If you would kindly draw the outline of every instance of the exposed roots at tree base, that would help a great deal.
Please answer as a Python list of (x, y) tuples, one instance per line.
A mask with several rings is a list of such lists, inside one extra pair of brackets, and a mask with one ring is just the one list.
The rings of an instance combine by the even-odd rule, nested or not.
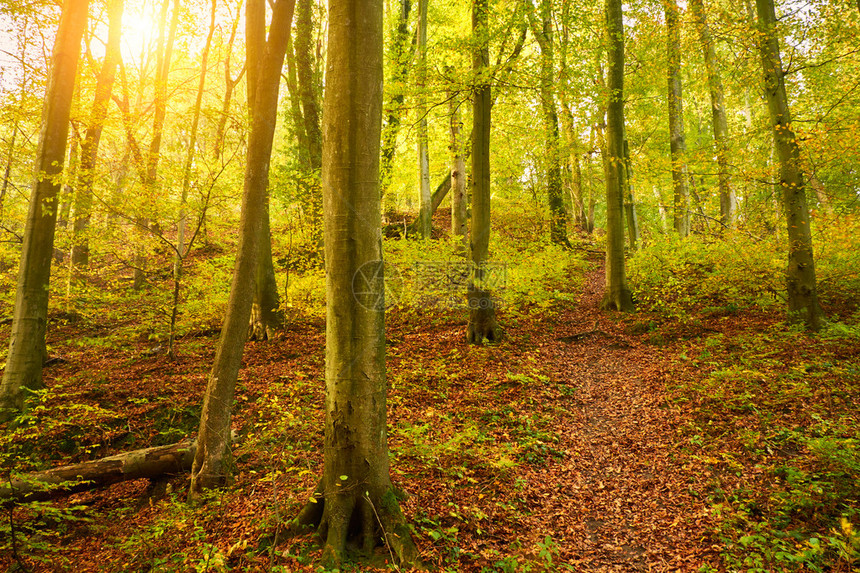
[(337, 567), (351, 556), (365, 559), (382, 558), (393, 562), (402, 567), (424, 569), (392, 487), (377, 496), (370, 496), (364, 490), (360, 493), (354, 489), (326, 496), (321, 485), (290, 525), (289, 534), (294, 535), (316, 531), (323, 545), (322, 564), (327, 567)]
[(273, 339), (276, 331), (282, 329), (284, 324), (284, 318), (282, 313), (273, 311), (266, 312), (262, 312), (258, 305), (254, 303), (249, 323), (248, 341), (265, 341)]
[(470, 312), (467, 334), (467, 342), (471, 344), (482, 344), (485, 340), (490, 343), (500, 342), (503, 336), (503, 332), (496, 319), (496, 303), (489, 291), (477, 289), (470, 289), (467, 296)]
[(635, 309), (631, 293), (627, 288), (619, 291), (606, 291), (600, 305), (601, 310), (613, 310), (623, 312), (633, 312)]

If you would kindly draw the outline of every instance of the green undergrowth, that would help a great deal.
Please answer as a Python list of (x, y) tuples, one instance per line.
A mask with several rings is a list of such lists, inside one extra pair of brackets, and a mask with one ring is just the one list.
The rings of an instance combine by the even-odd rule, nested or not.
[[(519, 243), (501, 239), (493, 245), (485, 272), (485, 285), (492, 293), (500, 309), (514, 315), (535, 309), (547, 312), (561, 301), (573, 301), (581, 288), (580, 276), (586, 265), (577, 253), (546, 242)], [(426, 241), (409, 239), (385, 242), (386, 271), (390, 276), (390, 287), (387, 291), (388, 303), (396, 305), (402, 310), (441, 315), (445, 315), (450, 311), (466, 310), (466, 291), (474, 275), (473, 265), (462, 254), (458, 244), (447, 240)]]
[(639, 312), (644, 312), (638, 323), (650, 342), (663, 346), (676, 337), (672, 333), (683, 332), (687, 341), (681, 344), (669, 385), (671, 396), (685, 416), (686, 448), (698, 472), (695, 487), (709, 501), (715, 525), (714, 540), (721, 547), (725, 568), (731, 571), (857, 571), (860, 567), (860, 420), (856, 406), (860, 401), (860, 231), (856, 218), (848, 217), (814, 232), (819, 296), (829, 321), (820, 333), (808, 334), (784, 323), (785, 245), (776, 237), (754, 238), (740, 231), (720, 237), (692, 236), (684, 240), (665, 236), (633, 255), (628, 274)]
[[(639, 309), (657, 313), (665, 318), (685, 322), (695, 319), (696, 315), (734, 314), (748, 310), (777, 308), (785, 305), (785, 288), (786, 246), (783, 239), (773, 236), (757, 238), (740, 231), (718, 237), (697, 235), (681, 240), (674, 235), (660, 236), (654, 243), (636, 253), (629, 262), (629, 280)], [(854, 217), (845, 217), (837, 222), (828, 224), (814, 234), (815, 240), (816, 271), (822, 305), (843, 318), (847, 309), (856, 308), (860, 302), (860, 220)]]
[(700, 479), (718, 525), (714, 534), (723, 547), (722, 556), (729, 570), (758, 571), (856, 571), (860, 564), (860, 424), (857, 408), (860, 398), (860, 329), (843, 325), (813, 336), (777, 324), (757, 332), (748, 331), (732, 337), (714, 334), (684, 351), (678, 364), (679, 374), (672, 390), (675, 401), (691, 414), (685, 429), (689, 451), (703, 467)]

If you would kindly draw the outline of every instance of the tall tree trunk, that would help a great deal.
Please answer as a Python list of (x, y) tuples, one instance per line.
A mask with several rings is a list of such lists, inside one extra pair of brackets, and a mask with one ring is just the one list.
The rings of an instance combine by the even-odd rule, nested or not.
[(608, 55), (607, 78), (608, 98), (606, 118), (606, 158), (605, 162), (607, 227), (606, 244), (606, 287), (603, 299), (601, 304), (602, 308), (628, 312), (633, 310), (631, 293), (626, 282), (624, 247), (624, 228), (623, 201), (625, 169), (624, 156), (624, 131), (625, 127), (623, 91), (624, 83), (624, 36), (622, 0), (605, 0)]
[(663, 0), (667, 31), (668, 87), (668, 110), (673, 184), (674, 188), (674, 227), (679, 236), (686, 237), (689, 233), (690, 228), (689, 199), (689, 192), (687, 180), (686, 149), (683, 115), (682, 82), (680, 72), (681, 54), (678, 0)]
[(427, 22), (428, 0), (418, 0), (418, 47), (417, 86), (418, 92), (416, 110), (418, 123), (417, 132), (417, 155), (419, 170), (419, 186), (420, 192), (419, 199), (419, 230), (422, 238), (430, 239), (432, 223), (428, 141), (427, 106), (426, 98), (427, 62), (426, 52), (427, 46)]
[(567, 218), (563, 201), (560, 152), (559, 121), (555, 98), (554, 49), (554, 42), (552, 24), (552, 0), (540, 0), (540, 21), (535, 17), (530, 4), (528, 13), (533, 33), (538, 42), (541, 52), (541, 101), (546, 147), (547, 170), (546, 175), (547, 194), (550, 217), (550, 238), (553, 243), (569, 247), (570, 245), (567, 235)]
[(571, 194), (571, 201), (574, 211), (574, 225), (580, 231), (588, 231), (588, 218), (585, 208), (583, 188), (582, 165), (581, 154), (575, 150), (571, 155), (571, 162), (572, 176), (570, 192)]
[(64, 5), (53, 50), (51, 69), (42, 114), (42, 124), (35, 164), (35, 175), (24, 235), (17, 286), (9, 350), (0, 390), (0, 419), (8, 418), (24, 406), (24, 391), (42, 387), (42, 366), (46, 356), (45, 338), (51, 264), (57, 216), (58, 196), (68, 137), (70, 114), (82, 38), (87, 24), (88, 0), (67, 0)]
[(708, 77), (711, 101), (713, 130), (717, 153), (721, 214), (721, 223), (728, 228), (732, 228), (736, 221), (736, 196), (731, 186), (728, 159), (728, 146), (729, 140), (727, 119), (724, 102), (724, 92), (714, 42), (710, 32), (703, 0), (691, 0), (690, 5), (698, 26)]
[[(297, 77), (308, 149), (309, 168), (318, 176), (322, 163), (322, 136), (320, 120), (319, 86), (314, 73), (314, 24), (312, 16), (313, 0), (297, 0), (296, 15), (296, 29), (295, 52)], [(315, 205), (321, 210), (321, 189), (317, 188), (316, 192), (319, 197)], [(314, 213), (315, 220), (322, 226), (322, 213)]]
[[(135, 220), (139, 230), (149, 229), (151, 220), (151, 215), (155, 215), (156, 201), (159, 194), (158, 168), (167, 108), (167, 91), (170, 68), (181, 6), (179, 0), (173, 0), (173, 9), (168, 32), (166, 22), (170, 0), (163, 0), (159, 39), (157, 51), (153, 125), (153, 134), (146, 157), (144, 188), (144, 206)], [(142, 250), (138, 249), (135, 258), (133, 287), (138, 290), (143, 286), (145, 279), (146, 257)]]
[(391, 169), (396, 150), (396, 144), (403, 110), (405, 83), (409, 73), (410, 56), (406, 48), (409, 41), (409, 18), (411, 10), (411, 0), (399, 0), (400, 6), (397, 24), (390, 50), (392, 73), (391, 81), (385, 83), (392, 93), (390, 101), (386, 103), (386, 122), (383, 132), (383, 136), (381, 156), (380, 179), (382, 183), (382, 194), (386, 191), (390, 182)]
[(451, 143), (451, 165), (450, 169), (451, 189), (451, 215), (452, 235), (463, 247), (463, 253), (468, 246), (467, 227), (468, 222), (467, 218), (468, 202), (466, 194), (466, 182), (465, 163), (462, 138), (461, 134), (462, 124), (459, 115), (459, 102), (452, 91), (449, 95), (450, 106), (449, 110)]
[(566, 140), (568, 156), (567, 163), (570, 173), (568, 187), (571, 203), (574, 227), (581, 232), (587, 228), (586, 216), (583, 195), (583, 187), (581, 161), (582, 146), (576, 130), (575, 121), (568, 97), (570, 89), (570, 72), (567, 59), (570, 43), (571, 2), (564, 2), (561, 7), (561, 37), (559, 63), (559, 85), (557, 89), (559, 93), (561, 110), (561, 120)]
[[(79, 172), (80, 150), (80, 137), (73, 124), (71, 129), (69, 149), (65, 177), (66, 182), (62, 187), (62, 192), (59, 198), (59, 206), (57, 226), (61, 228), (67, 227), (73, 201), (74, 197), (74, 185), (71, 183), (76, 180)], [(72, 107), (77, 107), (74, 103)]]
[[(385, 291), (380, 233), (379, 170), (383, 71), (382, 58), (382, 0), (329, 0), (328, 54), (323, 119), (323, 170), (326, 283), (326, 377), (324, 467), (319, 487), (294, 523), (298, 526), (316, 526), (324, 544), (322, 557), (326, 567), (337, 567), (346, 557), (347, 543), (370, 557), (381, 540), (402, 565), (417, 564), (417, 556), (391, 484), (386, 422)], [(356, 54), (361, 54), (360, 65), (356, 65)]]
[(468, 287), (467, 298), (470, 312), (467, 333), (467, 341), (472, 344), (481, 344), (485, 340), (492, 342), (499, 341), (502, 333), (496, 319), (496, 303), (487, 283), (487, 268), (489, 252), (491, 198), (490, 155), (491, 112), (492, 102), (491, 86), (488, 82), (489, 48), (488, 0), (473, 0), (472, 11), (472, 29), (475, 48), (473, 52), (473, 76), (476, 82), (473, 94), (473, 120), (471, 161), (472, 165), (472, 208), (471, 243), (473, 270), (474, 276)]
[[(271, 251), (271, 240), (268, 187), (265, 187), (262, 202), (263, 219), (258, 229), (261, 235), (256, 244), (260, 251), (256, 257), (256, 266), (253, 283), (255, 287), (253, 303), (249, 320), (250, 339), (255, 340), (268, 340), (275, 330), (282, 325), (282, 317), (278, 311), (280, 304)], [(260, 101), (256, 95), (260, 87), (264, 56), (268, 48), (266, 40), (265, 24), (266, 6), (264, 0), (249, 0), (246, 5), (246, 43), (250, 48), (246, 48), (247, 58), (246, 62), (249, 97), (249, 110), (253, 125), (259, 114), (266, 114), (261, 119), (274, 125), (277, 121), (277, 109), (269, 107), (262, 109), (258, 107)], [(290, 9), (290, 19), (292, 20), (293, 5)], [(274, 89), (279, 89), (279, 80)], [(269, 160), (267, 155), (266, 162), (267, 170)], [(289, 32), (287, 32), (287, 42), (289, 42)], [(268, 186), (268, 173), (265, 179)]]
[(18, 130), (18, 117), (17, 114), (12, 129), (12, 136), (10, 140), (6, 164), (4, 170), (2, 186), (0, 189), (0, 221), (2, 221), (2, 217), (4, 201), (10, 181), (12, 165), (15, 152), (15, 147)]
[(787, 225), (788, 241), (787, 291), (789, 320), (803, 322), (810, 330), (819, 331), (824, 321), (818, 299), (811, 233), (804, 178), (800, 163), (800, 151), (791, 121), (778, 40), (776, 34), (776, 20), (773, 0), (756, 0), (758, 20), (759, 44), (765, 81), (765, 90), (780, 166), (780, 182)]
[(203, 490), (214, 487), (222, 482), (225, 470), (224, 465), (229, 446), (232, 408), (237, 377), (248, 332), (248, 322), (255, 291), (255, 275), (262, 237), (261, 230), (265, 214), (265, 200), (275, 125), (271, 118), (276, 116), (280, 78), (293, 15), (295, 0), (277, 0), (273, 9), (271, 31), (260, 66), (255, 87), (255, 111), (249, 136), (239, 234), (240, 239), (225, 318), (214, 363), (208, 381), (202, 408), (198, 438), (198, 447), (193, 464), (189, 500), (197, 499)]
[(628, 233), (628, 240), (631, 251), (637, 250), (640, 240), (640, 232), (638, 220), (638, 216), (634, 197), (632, 181), (633, 180), (632, 163), (630, 158), (629, 145), (626, 137), (623, 142), (624, 150), (624, 203)]
[(187, 207), (188, 195), (191, 183), (192, 170), (197, 142), (199, 120), (205, 87), (210, 48), (215, 31), (216, 24), (215, 20), (217, 7), (217, 0), (212, 0), (210, 15), (210, 26), (201, 56), (201, 69), (197, 93), (193, 110), (186, 159), (183, 170), (183, 177), (180, 201), (180, 216), (178, 227), (176, 247), (174, 255), (173, 276), (174, 283), (168, 344), (168, 355), (171, 359), (175, 359), (175, 332), (178, 313), (180, 289), (184, 259), (191, 247), (190, 242), (186, 247)]
[(226, 49), (227, 55), (224, 61), (224, 73), (225, 93), (222, 105), (222, 109), (216, 129), (215, 144), (213, 147), (213, 154), (216, 159), (220, 159), (223, 154), (224, 142), (226, 131), (227, 122), (230, 115), (230, 109), (232, 101), (232, 97), (236, 86), (245, 72), (246, 68), (244, 66), (238, 75), (234, 80), (231, 73), (231, 67), (232, 51), (238, 29), (240, 18), (241, 6), (245, 0), (239, 0), (239, 6), (237, 10), (237, 14), (232, 24), (231, 31)]
[(314, 26), (312, 15), (313, 0), (297, 0), (296, 19), (295, 59), (297, 75), (297, 88), (301, 105), (302, 135), (299, 140), (307, 146), (305, 172), (302, 185), (306, 186), (307, 208), (310, 213), (311, 243), (321, 251), (323, 238), (322, 205), (322, 191), (320, 183), (320, 172), (322, 160), (322, 136), (320, 122), (320, 84), (315, 73)]
[(94, 100), (89, 122), (84, 140), (81, 146), (81, 160), (76, 188), (71, 256), (70, 261), (70, 281), (80, 278), (81, 273), (85, 271), (89, 263), (89, 240), (87, 235), (90, 222), (93, 199), (92, 192), (95, 166), (96, 166), (100, 142), (111, 96), (117, 68), (121, 56), (120, 46), (124, 0), (113, 0), (108, 4), (109, 18), (108, 39), (105, 56), (97, 82)]

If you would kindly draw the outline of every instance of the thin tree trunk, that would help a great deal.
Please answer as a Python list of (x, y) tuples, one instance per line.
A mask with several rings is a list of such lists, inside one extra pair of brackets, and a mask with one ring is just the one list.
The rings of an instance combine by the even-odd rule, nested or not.
[(322, 160), (322, 136), (320, 122), (320, 104), (319, 100), (320, 86), (315, 73), (314, 26), (312, 15), (313, 0), (297, 0), (296, 17), (295, 64), (297, 75), (297, 88), (301, 105), (302, 135), (299, 141), (308, 147), (304, 154), (307, 160), (302, 184), (306, 187), (307, 199), (307, 208), (310, 214), (311, 242), (315, 249), (321, 250), (318, 255), (322, 256), (323, 227), (322, 218), (322, 191), (320, 183), (320, 172)]
[[(313, 35), (312, 0), (297, 0), (296, 13), (296, 36), (295, 45), (297, 78), (308, 149), (309, 169), (318, 177), (318, 172), (322, 164), (322, 135), (320, 121), (319, 87), (315, 80)], [(321, 210), (321, 190), (318, 186), (315, 190), (316, 195), (315, 204), (317, 208)], [(313, 220), (322, 225), (322, 212), (316, 212)]]
[(668, 232), (668, 218), (667, 209), (657, 185), (653, 183), (652, 188), (652, 193), (655, 199), (657, 205), (661, 223), (661, 229), (663, 233)]
[(99, 147), (120, 57), (120, 46), (124, 0), (113, 0), (108, 4), (109, 18), (108, 40), (103, 64), (97, 82), (94, 100), (89, 123), (85, 137), (81, 147), (81, 161), (76, 188), (69, 281), (78, 280), (89, 265), (89, 239), (87, 235), (90, 223), (93, 198), (92, 193), (94, 174), (98, 156)]
[(553, 32), (552, 25), (552, 0), (540, 0), (540, 22), (534, 15), (530, 6), (528, 15), (530, 19), (533, 34), (537, 40), (541, 51), (541, 100), (546, 148), (546, 176), (547, 194), (550, 217), (550, 238), (553, 243), (567, 247), (571, 246), (567, 236), (567, 216), (564, 208), (562, 188), (559, 127), (559, 122), (554, 92), (555, 88)]
[(80, 138), (74, 125), (72, 125), (67, 163), (65, 178), (67, 182), (62, 187), (62, 192), (60, 196), (57, 226), (61, 228), (67, 227), (73, 201), (74, 197), (74, 187), (71, 182), (75, 180), (79, 172), (80, 150)]
[(624, 83), (624, 43), (623, 10), (621, 0), (606, 0), (607, 35), (608, 55), (607, 78), (608, 98), (606, 118), (606, 158), (605, 162), (607, 227), (606, 244), (606, 287), (603, 299), (601, 304), (601, 308), (628, 312), (633, 310), (631, 293), (626, 282), (624, 247), (624, 228), (623, 201), (625, 169), (624, 164), (624, 131), (625, 127), (623, 91)]
[(816, 331), (820, 329), (824, 321), (818, 298), (811, 233), (804, 178), (800, 163), (800, 151), (791, 122), (791, 115), (787, 98), (778, 40), (775, 32), (776, 20), (773, 0), (756, 0), (760, 49), (765, 82), (765, 90), (780, 167), (780, 181), (788, 235), (787, 291), (789, 320), (802, 322), (811, 330)]
[(673, 185), (674, 183), (674, 228), (680, 236), (685, 237), (689, 234), (690, 226), (689, 203), (689, 190), (687, 182), (686, 149), (683, 115), (682, 85), (680, 72), (681, 58), (679, 11), (677, 0), (663, 0), (667, 31), (668, 85), (668, 109)]
[[(450, 173), (448, 173), (432, 194), (430, 202), (430, 213), (431, 219), (442, 202), (452, 188), (452, 178)], [(407, 228), (406, 236), (414, 236), (421, 223), (420, 212), (419, 215)]]
[(120, 41), (122, 33), (122, 16), (124, 0), (114, 0), (108, 4), (108, 13), (109, 21), (107, 46), (105, 50), (105, 57), (96, 85), (96, 91), (89, 123), (84, 141), (81, 145), (81, 161), (75, 198), (75, 215), (72, 228), (72, 248), (69, 272), (69, 281), (79, 279), (89, 266), (90, 256), (90, 249), (88, 233), (93, 201), (93, 180), (103, 130), (120, 56)]
[(472, 344), (481, 344), (485, 340), (495, 343), (501, 339), (502, 333), (496, 319), (496, 303), (489, 288), (487, 270), (491, 226), (490, 151), (491, 117), (492, 98), (491, 87), (486, 78), (489, 61), (489, 21), (487, 0), (474, 0), (472, 10), (472, 28), (475, 47), (473, 51), (473, 73), (479, 83), (474, 87), (473, 102), (472, 161), (472, 210), (471, 241), (473, 272), (474, 276), (469, 285), (467, 297), (470, 312), (467, 333), (467, 341)]
[(623, 145), (624, 145), (624, 203), (628, 233), (628, 240), (631, 251), (637, 251), (640, 240), (640, 233), (636, 205), (634, 199), (632, 180), (633, 180), (632, 163), (630, 158), (629, 145), (625, 138)]
[(42, 125), (36, 158), (34, 180), (24, 234), (8, 356), (0, 390), (0, 419), (7, 418), (24, 406), (24, 391), (42, 387), (42, 366), (46, 356), (45, 338), (51, 265), (57, 216), (59, 177), (62, 172), (68, 136), (70, 114), (82, 38), (87, 24), (88, 0), (67, 0), (63, 9), (53, 50), (51, 69), (42, 112)]
[(12, 132), (6, 164), (4, 169), (4, 173), (2, 185), (0, 188), (0, 220), (2, 220), (3, 206), (11, 176), (11, 171), (15, 149), (15, 146), (18, 129), (18, 118), (16, 114), (15, 122), (13, 125)]
[(728, 160), (728, 150), (729, 136), (727, 119), (724, 102), (724, 92), (714, 42), (710, 32), (703, 0), (691, 0), (690, 5), (698, 25), (709, 82), (712, 112), (712, 122), (717, 153), (721, 214), (721, 222), (727, 228), (733, 228), (736, 222), (736, 197), (731, 185)]
[(587, 231), (587, 217), (584, 199), (581, 158), (582, 146), (577, 135), (572, 112), (567, 103), (562, 103), (562, 120), (569, 150), (569, 157), (568, 161), (571, 173), (569, 188), (574, 227), (580, 232)]
[(184, 259), (191, 247), (185, 245), (187, 221), (187, 204), (198, 133), (199, 120), (204, 92), (211, 45), (215, 30), (215, 21), (217, 6), (217, 0), (212, 0), (209, 32), (201, 56), (201, 69), (197, 93), (193, 111), (186, 159), (183, 170), (183, 178), (180, 202), (180, 216), (178, 227), (176, 249), (174, 255), (173, 276), (174, 284), (168, 345), (168, 355), (171, 359), (175, 359), (175, 336)]
[(559, 93), (561, 110), (561, 119), (567, 145), (568, 155), (567, 163), (570, 171), (570, 180), (568, 186), (573, 217), (574, 228), (581, 232), (587, 228), (587, 218), (584, 204), (581, 160), (582, 146), (576, 131), (575, 121), (568, 98), (568, 93), (570, 89), (570, 72), (567, 59), (570, 43), (571, 2), (563, 2), (561, 8), (561, 34), (559, 73), (559, 85), (557, 89)]
[(271, 30), (257, 78), (253, 119), (248, 145), (239, 233), (240, 238), (225, 318), (214, 363), (208, 381), (202, 408), (198, 438), (199, 445), (194, 461), (188, 499), (198, 499), (203, 490), (219, 485), (225, 477), (225, 459), (228, 454), (232, 409), (236, 382), (246, 339), (248, 334), (248, 323), (255, 290), (254, 277), (260, 252), (261, 230), (265, 214), (265, 200), (275, 125), (271, 118), (276, 115), (281, 72), (294, 10), (294, 0), (277, 0), (273, 9)]
[(429, 165), (428, 137), (427, 106), (426, 100), (427, 62), (426, 52), (427, 46), (427, 22), (428, 0), (418, 0), (418, 47), (417, 86), (418, 92), (416, 110), (418, 124), (417, 131), (417, 154), (419, 170), (419, 231), (423, 239), (429, 239), (431, 234), (431, 199)]
[(468, 245), (468, 226), (467, 215), (468, 203), (466, 195), (466, 179), (463, 143), (461, 135), (462, 123), (459, 116), (459, 108), (460, 102), (455, 98), (453, 93), (449, 93), (450, 105), (449, 112), (450, 118), (451, 152), (450, 184), (451, 188), (451, 213), (452, 235), (462, 244), (464, 253)]
[[(323, 118), (324, 138), (322, 178), (324, 195), (326, 286), (326, 373), (324, 472), (316, 492), (296, 519), (295, 526), (316, 527), (323, 544), (322, 558), (324, 566), (335, 569), (345, 560), (348, 543), (369, 558), (380, 541), (387, 546), (394, 560), (403, 566), (420, 564), (391, 483), (387, 428), (385, 345), (385, 289), (380, 234), (379, 167), (379, 145), (381, 132), (383, 64), (382, 41), (382, 0), (330, 0), (327, 68)], [(354, 65), (355, 54), (361, 54), (361, 65)]]
[[(305, 121), (301, 103), (301, 94), (298, 82), (297, 66), (295, 52), (295, 42), (291, 41), (288, 46), (286, 55), (287, 65), (287, 73), (285, 78), (289, 92), (289, 98), (291, 118), (294, 133), (297, 143), (298, 162), (302, 166), (306, 166), (310, 165), (309, 150)], [(307, 187), (303, 182), (298, 182), (299, 187)]]
[[(260, 251), (257, 256), (253, 284), (255, 285), (254, 296), (249, 322), (249, 335), (252, 340), (267, 340), (283, 322), (282, 317), (278, 311), (280, 304), (271, 251), (270, 212), (267, 184), (262, 199), (263, 218), (259, 227), (260, 237), (256, 244)], [(251, 51), (247, 53), (246, 65), (248, 76), (249, 98), (253, 95), (254, 99), (249, 99), (249, 112), (252, 119), (252, 126), (259, 114), (267, 114), (260, 119), (273, 125), (277, 123), (277, 109), (269, 107), (263, 110), (258, 107), (259, 101), (256, 95), (260, 87), (264, 54), (267, 50), (265, 30), (265, 0), (250, 0), (246, 5), (246, 44), (251, 45)], [(289, 33), (287, 33), (287, 41), (289, 46)], [(291, 7), (291, 20), (293, 7)]]
[(386, 105), (386, 124), (383, 130), (383, 136), (381, 156), (380, 179), (382, 183), (382, 194), (386, 191), (390, 182), (391, 169), (396, 150), (396, 143), (399, 130), (404, 99), (405, 83), (409, 73), (409, 55), (406, 49), (409, 41), (409, 17), (411, 10), (411, 0), (399, 0), (399, 15), (396, 28), (390, 50), (390, 58), (392, 65), (392, 76), (390, 82), (386, 82), (386, 86), (392, 91), (391, 99)]
[[(156, 213), (156, 200), (159, 194), (158, 168), (167, 108), (167, 86), (173, 50), (179, 20), (180, 0), (173, 0), (173, 10), (169, 30), (165, 41), (165, 31), (169, 0), (164, 0), (161, 17), (161, 29), (156, 60), (156, 71), (153, 125), (153, 136), (147, 153), (144, 186), (144, 206), (136, 221), (139, 230), (150, 228), (150, 216)], [(146, 256), (139, 248), (135, 257), (133, 286), (136, 290), (142, 288), (145, 280)]]
[(239, 0), (239, 4), (236, 17), (233, 22), (230, 35), (226, 49), (227, 53), (224, 63), (224, 71), (225, 93), (221, 112), (216, 130), (215, 143), (213, 150), (213, 154), (216, 159), (221, 159), (223, 152), (227, 122), (230, 115), (230, 109), (232, 101), (232, 97), (236, 86), (245, 72), (245, 66), (235, 79), (232, 78), (231, 71), (231, 64), (232, 50), (238, 30), (238, 26), (240, 19), (241, 6), (245, 0)]

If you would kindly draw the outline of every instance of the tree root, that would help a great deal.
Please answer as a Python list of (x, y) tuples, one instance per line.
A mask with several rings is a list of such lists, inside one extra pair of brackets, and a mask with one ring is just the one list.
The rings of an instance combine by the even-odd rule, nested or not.
[(354, 555), (365, 560), (372, 558), (382, 550), (382, 556), (401, 567), (424, 569), (412, 537), (411, 532), (400, 509), (393, 488), (389, 488), (375, 496), (368, 491), (361, 492), (349, 490), (326, 495), (320, 483), (308, 502), (290, 524), (285, 534), (293, 536), (315, 531), (323, 544), (322, 564), (327, 567), (337, 567)]
[(485, 340), (490, 343), (496, 343), (501, 341), (503, 337), (503, 332), (496, 319), (496, 302), (489, 291), (470, 287), (467, 297), (470, 313), (467, 331), (467, 343), (476, 345), (482, 344)]

